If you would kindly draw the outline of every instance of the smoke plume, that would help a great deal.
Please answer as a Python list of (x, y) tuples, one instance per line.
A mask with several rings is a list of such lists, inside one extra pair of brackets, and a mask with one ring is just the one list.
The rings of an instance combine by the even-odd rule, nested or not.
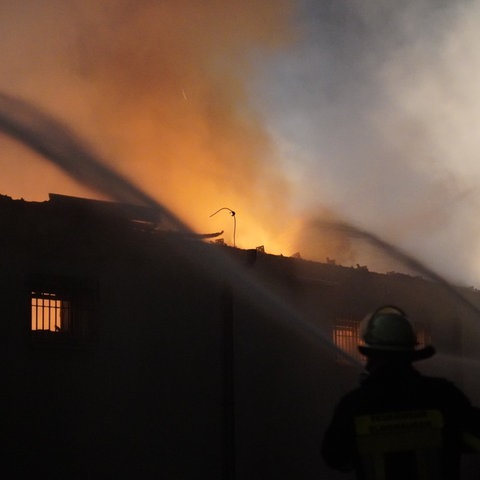
[[(0, 90), (39, 106), (59, 119), (88, 141), (108, 163), (170, 209), (198, 232), (226, 230), (226, 242), (232, 243), (231, 221), (227, 216), (209, 216), (223, 206), (236, 210), (238, 223), (237, 244), (243, 247), (254, 247), (261, 244), (273, 250), (289, 219), (289, 183), (281, 171), (280, 160), (248, 90), (253, 55), (259, 57), (282, 47), (289, 37), (290, 6), (284, 1), (251, 2), (135, 1), (53, 1), (40, 7), (34, 2), (2, 4), (0, 12), (6, 61), (2, 62)], [(2, 193), (38, 200), (46, 198), (48, 192), (91, 194), (25, 152), (9, 139), (3, 139), (5, 172), (1, 187)], [(12, 166), (19, 156), (27, 158), (23, 172)]]
[[(480, 2), (459, 0), (446, 2), (429, 0), (397, 2), (387, 0), (354, 2), (340, 0), (323, 2), (308, 1), (302, 4), (302, 39), (262, 68), (264, 82), (273, 88), (265, 90), (264, 107), (273, 121), (268, 125), (291, 163), (286, 168), (294, 179), (297, 203), (310, 217), (326, 208), (344, 221), (357, 225), (399, 246), (452, 279), (477, 285), (480, 264), (478, 207), (480, 198), (477, 186), (480, 174), (477, 158), (480, 142), (477, 131), (480, 114), (478, 94), (480, 55), (477, 48), (479, 34), (475, 24), (480, 12)], [(387, 263), (353, 241), (348, 251), (360, 262), (381, 270), (389, 269)], [(311, 229), (305, 229), (306, 239), (304, 249), (311, 245)]]
[[(476, 154), (480, 141), (476, 131), (480, 110), (477, 93), (480, 61), (476, 23), (480, 9), (480, 0), (335, 1), (243, 0), (238, 2), (177, 0), (155, 2), (150, 0), (52, 1), (47, 3), (3, 1), (0, 7), (0, 38), (2, 42), (0, 91), (38, 106), (88, 141), (94, 151), (119, 173), (200, 232), (225, 230), (225, 241), (233, 245), (233, 225), (229, 214), (210, 215), (223, 207), (236, 211), (236, 245), (245, 249), (264, 245), (267, 252), (324, 260), (328, 256), (343, 264), (366, 263), (372, 269), (391, 270), (391, 261), (348, 232), (338, 230), (319, 233), (317, 219), (353, 224), (418, 258), (452, 280), (477, 285), (480, 268), (479, 226), (476, 216), (480, 199), (476, 185), (480, 175)], [(32, 200), (46, 199), (48, 192), (92, 196), (92, 192), (9, 137), (0, 137), (2, 173), (0, 193)]]

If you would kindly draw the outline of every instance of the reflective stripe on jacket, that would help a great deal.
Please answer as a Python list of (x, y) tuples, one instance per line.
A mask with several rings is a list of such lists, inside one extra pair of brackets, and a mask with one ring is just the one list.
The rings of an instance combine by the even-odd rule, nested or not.
[(460, 474), (460, 457), (464, 447), (464, 433), (468, 431), (475, 436), (471, 429), (475, 412), (466, 396), (452, 383), (444, 379), (422, 376), (410, 364), (389, 366), (373, 373), (364, 380), (359, 387), (342, 398), (336, 408), (331, 422), (325, 433), (322, 446), (322, 454), (325, 462), (333, 468), (343, 471), (355, 470), (359, 479), (376, 480), (393, 480), (399, 478), (413, 480), (436, 479), (457, 480)]

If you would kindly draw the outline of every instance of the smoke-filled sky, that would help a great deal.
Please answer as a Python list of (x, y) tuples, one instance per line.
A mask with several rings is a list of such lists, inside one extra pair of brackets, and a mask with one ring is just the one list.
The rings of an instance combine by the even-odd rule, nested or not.
[[(345, 265), (366, 264), (372, 269), (393, 269), (384, 258), (351, 238), (318, 227), (318, 220), (326, 218), (346, 222), (377, 235), (414, 256), (455, 282), (480, 286), (479, 210), (480, 138), (476, 131), (480, 120), (480, 62), (479, 37), (480, 1), (450, 0), (366, 0), (362, 1), (210, 0), (201, 2), (190, 0), (61, 0), (13, 2), (0, 2), (0, 92), (23, 98), (60, 119), (95, 149), (100, 158), (165, 205), (199, 233), (223, 230), (226, 243), (233, 244), (233, 222), (228, 210), (209, 216), (223, 206), (236, 211), (236, 245), (246, 249), (264, 245), (267, 252), (323, 260), (328, 256)], [(0, 136), (0, 193), (28, 200), (47, 200), (48, 192), (102, 198), (101, 192), (92, 191), (61, 173), (58, 168), (7, 136)]]

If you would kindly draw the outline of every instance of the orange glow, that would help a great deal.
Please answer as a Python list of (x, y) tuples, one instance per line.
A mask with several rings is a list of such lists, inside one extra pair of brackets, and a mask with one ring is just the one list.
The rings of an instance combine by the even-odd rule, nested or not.
[(360, 337), (359, 330), (359, 326), (360, 322), (356, 320), (346, 319), (337, 319), (334, 324), (332, 334), (332, 339), (335, 345), (345, 352), (362, 362), (363, 358), (358, 349), (358, 345), (363, 344), (364, 343)]
[(58, 298), (56, 294), (52, 293), (38, 292), (32, 292), (31, 297), (31, 331), (46, 331), (57, 332), (67, 330), (69, 326), (69, 318), (71, 310), (69, 302)]
[[(21, 39), (15, 51), (25, 51), (24, 70), (30, 72), (21, 79), (12, 76), (13, 93), (32, 101), (70, 126), (110, 165), (168, 208), (195, 231), (205, 233), (224, 230), (225, 243), (233, 245), (232, 221), (228, 214), (210, 218), (211, 213), (226, 205), (237, 212), (236, 247), (253, 248), (263, 244), (268, 253), (291, 255), (297, 250), (292, 243), (293, 233), (298, 227), (290, 210), (291, 187), (281, 170), (282, 161), (248, 92), (252, 70), (251, 53), (272, 52), (287, 43), (293, 34), (289, 26), (292, 4), (289, 0), (229, 3), (213, 1), (202, 7), (192, 1), (139, 2), (133, 11), (121, 3), (107, 1), (100, 4), (87, 1), (77, 5), (74, 18), (67, 19), (52, 8), (42, 12), (41, 18), (35, 21), (32, 35)], [(102, 199), (102, 192), (92, 192), (8, 138), (0, 137), (2, 145), (0, 193), (28, 200), (46, 200), (49, 192)], [(48, 44), (35, 38), (48, 31)]]
[[(282, 170), (283, 160), (251, 94), (254, 64), (251, 56), (275, 54), (297, 34), (291, 27), (294, 2), (283, 0), (232, 2), (212, 1), (202, 6), (194, 0), (153, 2), (139, 0), (131, 10), (125, 3), (107, 0), (100, 3), (91, 1), (77, 3), (74, 15), (66, 17), (59, 8), (43, 8), (40, 15), (26, 19), (21, 9), (11, 11), (17, 21), (29, 21), (29, 34), (16, 39), (14, 44), (3, 44), (16, 64), (3, 72), (4, 85), (11, 85), (7, 92), (32, 102), (70, 127), (109, 165), (169, 209), (197, 233), (210, 233), (223, 230), (225, 243), (242, 248), (254, 248), (263, 245), (267, 253), (289, 256), (300, 251), (301, 257), (324, 260), (327, 255), (335, 258), (336, 237), (314, 244), (304, 231), (302, 214), (292, 208), (296, 193), (287, 173)], [(52, 193), (104, 199), (102, 192), (91, 191), (9, 138), (0, 135), (1, 166), (0, 193), (27, 200), (44, 201)], [(223, 206), (236, 211), (237, 230), (234, 242), (230, 215), (209, 216)]]

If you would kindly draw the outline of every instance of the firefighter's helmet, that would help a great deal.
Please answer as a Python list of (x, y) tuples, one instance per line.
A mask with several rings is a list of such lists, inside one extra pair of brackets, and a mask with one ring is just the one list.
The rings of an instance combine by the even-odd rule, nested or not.
[(358, 347), (360, 352), (367, 356), (387, 354), (390, 355), (401, 355), (406, 357), (413, 361), (429, 358), (435, 353), (435, 349), (431, 346), (419, 347), (414, 329), (404, 312), (399, 307), (388, 305), (379, 308), (365, 318), (362, 322), (360, 328), (360, 335), (365, 344)]

